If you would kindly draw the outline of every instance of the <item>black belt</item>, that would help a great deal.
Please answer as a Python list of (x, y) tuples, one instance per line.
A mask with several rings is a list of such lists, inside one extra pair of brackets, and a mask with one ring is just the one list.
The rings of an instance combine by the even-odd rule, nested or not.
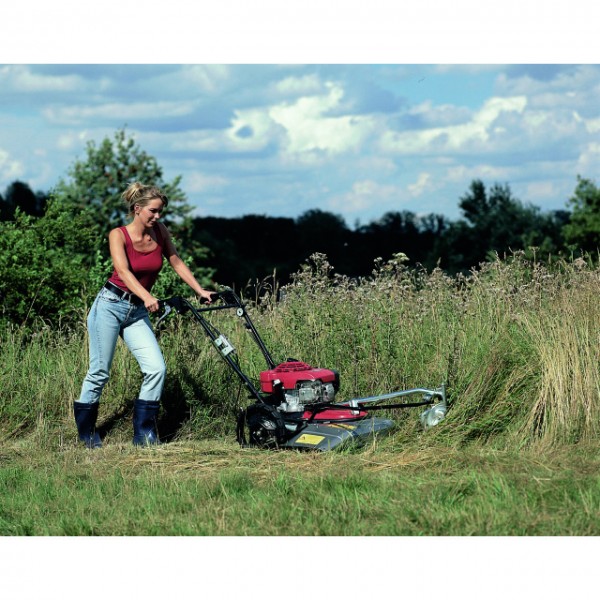
[(133, 294), (129, 292), (126, 292), (108, 280), (103, 287), (107, 289), (122, 299), (126, 300), (135, 305), (142, 305), (143, 303), (142, 299)]

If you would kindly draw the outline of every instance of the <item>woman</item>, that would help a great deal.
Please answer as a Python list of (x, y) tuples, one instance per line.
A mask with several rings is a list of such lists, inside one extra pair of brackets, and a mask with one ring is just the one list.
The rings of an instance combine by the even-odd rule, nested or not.
[(102, 446), (99, 434), (95, 429), (101, 392), (107, 382), (119, 335), (138, 361), (144, 375), (138, 398), (134, 401), (133, 424), (134, 431), (133, 442), (136, 446), (159, 444), (155, 424), (166, 373), (164, 360), (151, 326), (148, 313), (159, 310), (159, 300), (150, 293), (162, 266), (164, 256), (179, 276), (200, 297), (211, 303), (211, 292), (201, 287), (190, 270), (178, 255), (168, 230), (158, 219), (169, 201), (159, 188), (135, 182), (128, 186), (122, 197), (133, 219), (128, 225), (113, 229), (109, 235), (109, 246), (114, 269), (111, 277), (100, 291), (92, 306), (87, 320), (89, 336), (90, 366), (83, 383), (79, 400), (74, 402), (74, 414), (80, 440), (90, 449)]

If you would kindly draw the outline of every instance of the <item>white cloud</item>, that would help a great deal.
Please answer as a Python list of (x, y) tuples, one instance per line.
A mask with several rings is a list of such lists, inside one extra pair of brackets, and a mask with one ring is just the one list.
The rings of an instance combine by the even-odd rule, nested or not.
[(408, 191), (413, 197), (417, 197), (423, 194), (424, 192), (432, 190), (434, 187), (431, 182), (432, 177), (430, 173), (420, 172), (417, 180), (415, 183), (408, 186)]
[(13, 180), (22, 176), (25, 171), (23, 164), (19, 161), (11, 159), (9, 153), (2, 149), (0, 149), (0, 179), (7, 180)]
[(584, 132), (586, 127), (584, 123), (578, 120), (572, 111), (562, 111), (537, 110), (526, 112), (520, 122), (518, 129), (520, 129), (523, 136), (523, 142), (526, 138), (529, 144), (534, 144), (542, 147), (552, 141), (557, 141), (562, 140), (563, 143), (570, 138), (580, 132)]
[(480, 179), (484, 181), (503, 182), (508, 180), (511, 177), (512, 171), (509, 167), (501, 167), (488, 164), (481, 164), (472, 167), (468, 167), (464, 165), (459, 165), (448, 167), (446, 171), (446, 179), (451, 182), (469, 182), (475, 179)]
[(473, 150), (484, 146), (494, 132), (494, 125), (498, 119), (506, 113), (523, 113), (527, 104), (527, 98), (521, 97), (502, 98), (494, 97), (485, 102), (481, 110), (475, 113), (470, 121), (461, 124), (444, 127), (438, 127), (422, 130), (413, 130), (401, 132), (385, 132), (381, 139), (381, 146), (384, 151), (406, 154), (444, 153), (467, 150), (467, 146)]
[(236, 110), (230, 125), (227, 129), (189, 129), (183, 134), (179, 132), (160, 133), (156, 132), (146, 132), (140, 135), (140, 141), (151, 147), (159, 148), (163, 151), (170, 151), (190, 153), (221, 153), (225, 155), (229, 153), (252, 153), (260, 151), (278, 139), (282, 135), (280, 127), (270, 119), (266, 109), (251, 109)]
[(235, 111), (233, 120), (231, 126), (225, 133), (225, 144), (229, 149), (237, 151), (254, 151), (262, 149), (278, 136), (279, 130), (276, 124), (269, 116), (265, 109), (250, 109)]
[(364, 219), (379, 217), (384, 210), (439, 210), (452, 211), (472, 179), (509, 184), (524, 202), (540, 200), (544, 207), (561, 205), (574, 188), (577, 174), (593, 178), (600, 170), (600, 107), (600, 68), (594, 65), (575, 66), (561, 65), (539, 70), (529, 66), (467, 65), (359, 65), (182, 65), (74, 67), (0, 66), (0, 97), (2, 101), (0, 172), (4, 186), (17, 177), (36, 184), (36, 189), (49, 189), (83, 150), (86, 140), (100, 141), (125, 123), (137, 142), (164, 167), (166, 180), (183, 173), (183, 188), (190, 194), (198, 194), (204, 207), (213, 214), (241, 214), (247, 210), (292, 215), (319, 205)]
[(528, 73), (524, 73), (516, 76), (506, 73), (501, 73), (496, 80), (496, 92), (502, 96), (516, 96), (523, 95), (527, 97), (531, 107), (553, 111), (565, 108), (570, 109), (593, 105), (599, 93), (598, 85), (598, 68), (594, 65), (580, 65), (573, 67), (566, 65), (561, 69), (555, 65), (539, 66), (543, 70), (547, 67), (556, 72), (550, 77), (535, 78)]
[(429, 100), (415, 106), (408, 111), (408, 115), (417, 117), (422, 124), (426, 127), (446, 127), (465, 122), (471, 115), (471, 111), (465, 107), (457, 106), (449, 104), (435, 105)]
[(353, 215), (351, 214), (375, 207), (383, 211), (388, 204), (392, 201), (396, 204), (403, 198), (404, 194), (402, 190), (398, 186), (386, 184), (381, 184), (373, 180), (362, 180), (354, 183), (350, 191), (345, 194), (330, 198), (326, 203), (329, 209), (344, 214)]
[(327, 116), (327, 112), (339, 106), (344, 94), (342, 87), (332, 83), (326, 83), (327, 93), (313, 96), (305, 96), (292, 103), (283, 103), (270, 108), (269, 115), (275, 122), (285, 128), (287, 140), (284, 150), (287, 154), (294, 155), (317, 152), (324, 152), (330, 155), (359, 150), (360, 145), (373, 129), (374, 121), (371, 117), (355, 116), (345, 116), (333, 117)]
[(225, 65), (212, 65), (188, 65), (183, 67), (181, 74), (184, 80), (189, 81), (193, 86), (197, 86), (203, 91), (207, 93), (215, 93), (229, 81), (231, 75), (229, 66)]
[[(376, 121), (370, 117), (346, 115), (333, 117), (327, 115), (328, 111), (338, 107), (344, 93), (341, 87), (328, 82), (325, 86), (325, 93), (303, 96), (292, 102), (285, 102), (274, 105), (233, 110), (234, 115), (230, 125), (226, 130), (199, 130), (186, 132), (185, 139), (172, 140), (172, 148), (197, 151), (248, 152), (260, 151), (271, 144), (278, 144), (283, 162), (298, 161), (307, 164), (315, 164), (323, 160), (323, 155), (335, 155), (359, 150), (362, 143), (373, 130)], [(280, 82), (281, 89), (298, 91), (302, 88), (311, 88), (319, 85), (315, 78), (288, 78)]]
[(581, 117), (575, 110), (574, 114), (574, 118), (579, 122), (583, 122), (588, 133), (595, 134), (600, 132), (600, 117), (596, 118), (586, 119)]
[(56, 147), (61, 150), (71, 150), (80, 148), (82, 144), (88, 136), (87, 130), (77, 132), (72, 132), (64, 133), (58, 136), (56, 143)]
[(32, 72), (29, 67), (22, 65), (9, 65), (0, 68), (0, 86), (5, 90), (11, 90), (21, 92), (31, 92), (29, 93), (54, 91), (63, 92), (69, 92), (82, 88), (83, 81), (79, 76), (73, 75), (68, 75), (60, 76), (37, 74)]
[(578, 158), (576, 166), (576, 173), (585, 177), (596, 177), (600, 170), (600, 143), (596, 142), (592, 142), (587, 145)]
[(284, 94), (300, 94), (305, 95), (321, 91), (323, 86), (318, 76), (314, 74), (308, 74), (300, 77), (294, 76), (286, 77), (275, 84), (274, 88), (277, 93)]
[(192, 101), (178, 102), (163, 102), (106, 103), (95, 106), (90, 105), (86, 106), (71, 105), (67, 106), (51, 106), (41, 111), (45, 118), (52, 124), (67, 125), (79, 125), (95, 119), (107, 119), (119, 121), (170, 117), (180, 117), (192, 114), (196, 107), (196, 103)]

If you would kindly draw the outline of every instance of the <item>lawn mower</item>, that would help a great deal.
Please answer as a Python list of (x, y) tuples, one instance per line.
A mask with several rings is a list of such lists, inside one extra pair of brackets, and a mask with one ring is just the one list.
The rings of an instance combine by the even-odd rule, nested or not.
[[(376, 396), (335, 401), (340, 387), (339, 373), (332, 369), (318, 368), (293, 358), (287, 358), (284, 362), (276, 363), (267, 349), (239, 296), (231, 288), (211, 294), (212, 303), (197, 308), (184, 298), (176, 296), (160, 301), (162, 313), (156, 324), (156, 328), (174, 310), (181, 314), (189, 312), (202, 327), (216, 349), (246, 388), (254, 402), (248, 406), (240, 408), (237, 417), (236, 438), (242, 447), (310, 449), (320, 451), (326, 451), (353, 443), (360, 445), (373, 436), (389, 433), (395, 425), (394, 420), (375, 416), (374, 411), (429, 406), (419, 417), (425, 429), (435, 425), (445, 417), (447, 410), (445, 385), (435, 389), (415, 388)], [(207, 318), (207, 313), (221, 310), (231, 310), (244, 321), (244, 325), (264, 356), (267, 368), (259, 374), (260, 388), (241, 370), (235, 348), (229, 341)], [(381, 404), (392, 399), (421, 394), (419, 401), (393, 404)]]

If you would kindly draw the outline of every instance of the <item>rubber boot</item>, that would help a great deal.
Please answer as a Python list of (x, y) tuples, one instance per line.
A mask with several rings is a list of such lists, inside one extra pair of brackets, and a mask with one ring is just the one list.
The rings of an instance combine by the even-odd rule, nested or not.
[(102, 444), (99, 434), (95, 429), (96, 422), (98, 413), (99, 403), (84, 403), (76, 401), (73, 404), (74, 410), (74, 414), (79, 436), (79, 440), (83, 442), (88, 448), (100, 448)]
[(133, 440), (133, 444), (138, 446), (159, 445), (160, 443), (156, 429), (156, 419), (160, 404), (160, 401), (148, 401), (137, 399), (134, 401), (133, 424), (134, 433)]

